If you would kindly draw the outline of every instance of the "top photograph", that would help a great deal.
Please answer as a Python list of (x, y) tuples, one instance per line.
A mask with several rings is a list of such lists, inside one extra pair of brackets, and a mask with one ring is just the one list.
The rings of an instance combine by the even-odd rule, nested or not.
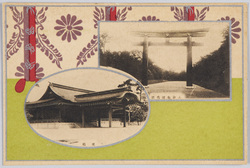
[(130, 74), (139, 80), (146, 89), (151, 100), (170, 100), (203, 99), (229, 99), (231, 94), (230, 83), (230, 30), (229, 22), (175, 22), (163, 22), (157, 21), (155, 17), (156, 22), (144, 22), (140, 21), (136, 22), (100, 22), (99, 28), (100, 38), (100, 66), (117, 68)]

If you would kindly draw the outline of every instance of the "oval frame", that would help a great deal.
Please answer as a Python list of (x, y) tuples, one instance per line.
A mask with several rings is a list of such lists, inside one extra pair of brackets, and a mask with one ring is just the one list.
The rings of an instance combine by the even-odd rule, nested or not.
[[(121, 73), (122, 71), (114, 68), (108, 67), (110, 68), (96, 67), (98, 68), (92, 67), (81, 67), (79, 68), (73, 68), (60, 71), (49, 75), (35, 83), (30, 89), (27, 94), (25, 99), (24, 106), (24, 113), (26, 121), (29, 126), (32, 130), (34, 132), (39, 136), (56, 144), (57, 144), (68, 147), (84, 149), (88, 149), (101, 148), (115, 145), (121, 143), (130, 139), (134, 137), (140, 133), (143, 130), (147, 123), (148, 122), (151, 110), (151, 106), (149, 97), (147, 92), (143, 85), (135, 78), (131, 77), (133, 76), (126, 73), (127, 72)], [(143, 90), (144, 91), (148, 101), (148, 114), (146, 120), (144, 124), (139, 131), (132, 135), (122, 140), (112, 143), (106, 145), (90, 147), (87, 147), (73, 146), (57, 142), (46, 137), (38, 133), (30, 124), (27, 118), (26, 112), (25, 109), (25, 105), (28, 97), (32, 89), (39, 83), (46, 79), (58, 74), (69, 71), (79, 70), (80, 69), (91, 69), (108, 71), (114, 73), (121, 75), (130, 79), (138, 84)]]

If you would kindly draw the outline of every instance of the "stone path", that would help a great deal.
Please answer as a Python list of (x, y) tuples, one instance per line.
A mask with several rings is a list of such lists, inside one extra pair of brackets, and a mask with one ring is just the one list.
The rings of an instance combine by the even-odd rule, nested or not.
[(147, 92), (148, 92), (151, 99), (186, 99), (191, 98), (189, 99), (200, 98), (226, 98), (228, 97), (220, 93), (202, 87), (194, 84), (192, 88), (187, 88), (186, 86), (186, 82), (184, 81), (166, 81), (168, 82), (163, 82), (159, 83), (151, 84), (146, 88)]

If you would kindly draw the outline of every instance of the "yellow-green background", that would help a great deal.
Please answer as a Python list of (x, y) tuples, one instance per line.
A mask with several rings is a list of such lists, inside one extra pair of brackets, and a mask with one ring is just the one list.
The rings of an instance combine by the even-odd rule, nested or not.
[(25, 98), (29, 90), (35, 82), (26, 82), (26, 86), (24, 92), (20, 93), (16, 93), (14, 88), (18, 79), (7, 79), (7, 160), (97, 160), (110, 159), (114, 160), (133, 159), (243, 159), (243, 126), (242, 91), (242, 79), (232, 79), (232, 101), (183, 101), (161, 102), (151, 102), (151, 110), (149, 120), (144, 129), (136, 136), (126, 141), (112, 146), (93, 149), (72, 148), (56, 144), (41, 137), (31, 130), (25, 119), (24, 110), (24, 106)]

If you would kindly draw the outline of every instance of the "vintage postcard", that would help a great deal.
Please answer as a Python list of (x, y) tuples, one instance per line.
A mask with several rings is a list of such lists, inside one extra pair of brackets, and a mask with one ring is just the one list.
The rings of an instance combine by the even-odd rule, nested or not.
[(99, 164), (247, 164), (247, 66), (248, 9), (246, 3), (225, 3), (149, 4), (67, 3), (4, 3), (3, 8), (3, 45), (2, 49), (3, 91), (3, 165)]

